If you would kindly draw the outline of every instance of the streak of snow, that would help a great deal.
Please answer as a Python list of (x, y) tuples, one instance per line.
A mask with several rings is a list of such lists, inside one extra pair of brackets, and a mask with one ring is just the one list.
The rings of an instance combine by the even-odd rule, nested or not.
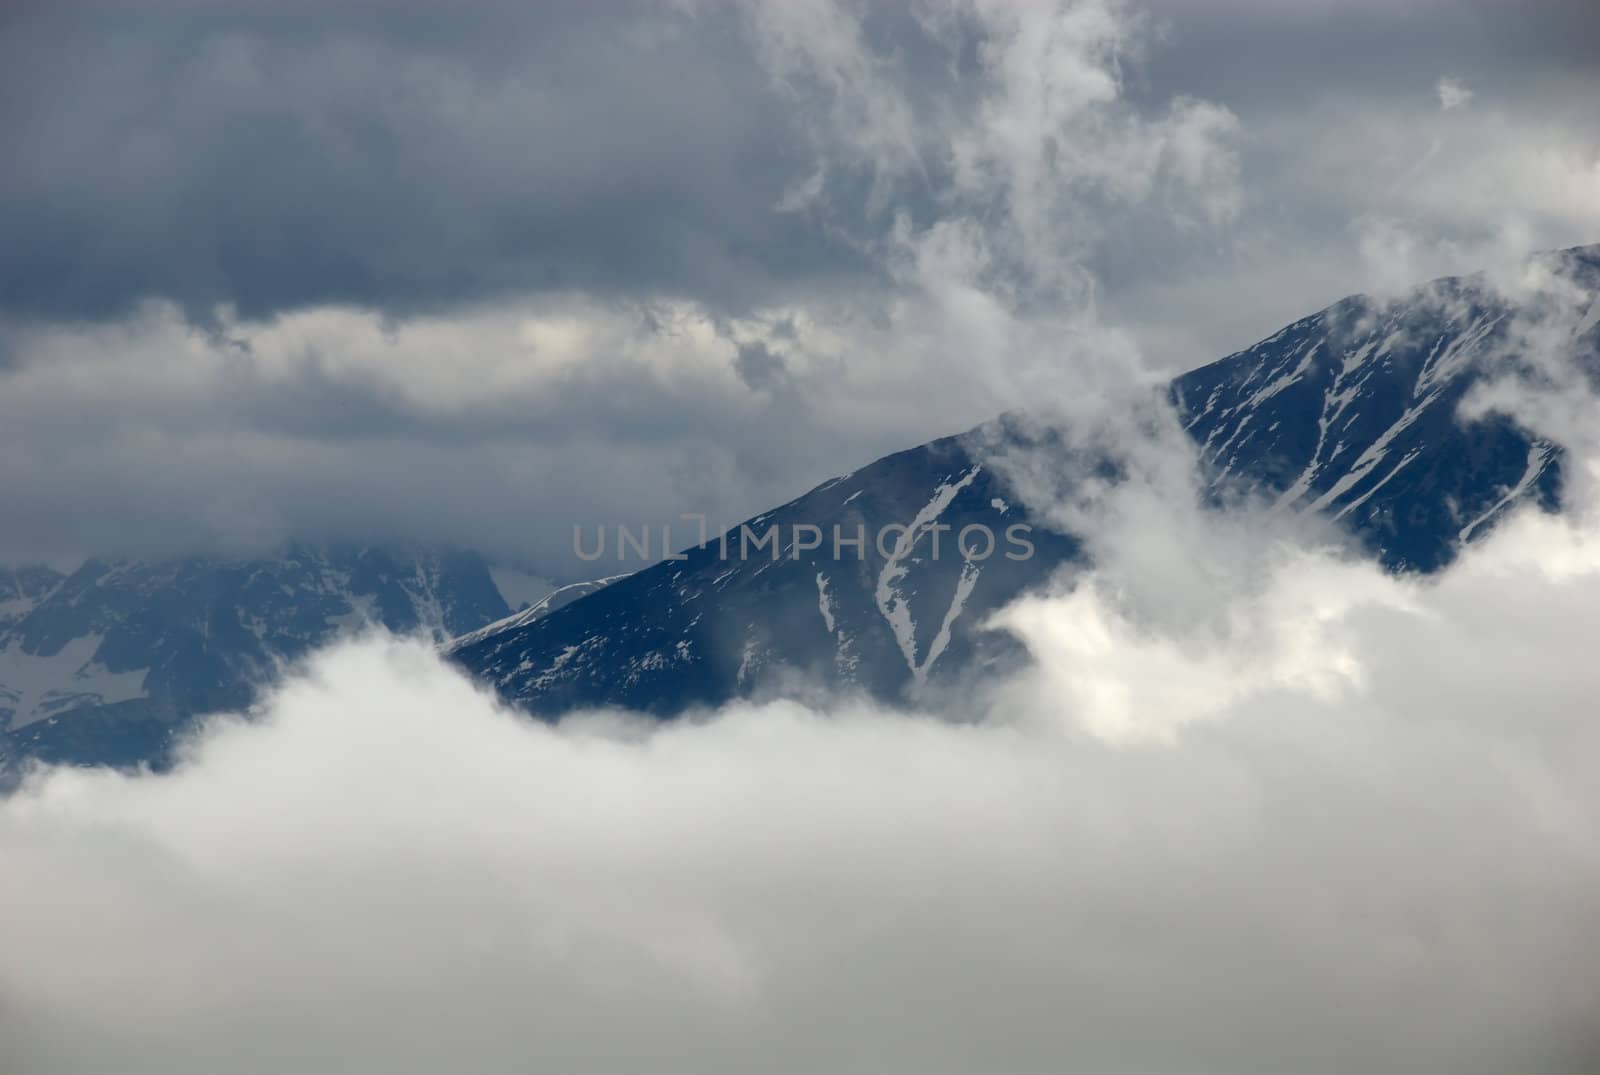
[(894, 549), (880, 573), (875, 590), (877, 607), (888, 623), (910, 670), (920, 683), (931, 661), (919, 663), (916, 652), (915, 626), (908, 599), (897, 587), (897, 582), (907, 571), (906, 562), (921, 535), (935, 522), (959, 492), (975, 479), (982, 467), (976, 464), (957, 481), (943, 483), (935, 491), (933, 496), (898, 537)]
[(1494, 518), (1504, 510), (1524, 498), (1547, 467), (1554, 454), (1554, 447), (1548, 443), (1537, 442), (1530, 446), (1528, 458), (1524, 473), (1515, 485), (1509, 489), (1489, 508), (1462, 527), (1458, 534), (1458, 542), (1463, 545), (1470, 540), (1477, 529)]
[(826, 628), (830, 635), (834, 634), (836, 628), (831, 596), (828, 591), (828, 578), (823, 572), (817, 572), (816, 577), (816, 584), (818, 592), (818, 603), (819, 611), (824, 621)]
[(953, 625), (963, 610), (981, 572), (981, 568), (969, 559), (963, 566), (952, 601), (945, 614), (938, 632), (930, 644), (927, 656), (920, 668), (913, 669), (915, 681), (919, 687), (925, 682), (929, 671), (948, 646)]
[(1341, 508), (1334, 518), (1339, 519), (1358, 508), (1404, 469), (1408, 465), (1421, 455), (1422, 449), (1418, 448), (1413, 448), (1385, 476), (1371, 486), (1359, 496)]

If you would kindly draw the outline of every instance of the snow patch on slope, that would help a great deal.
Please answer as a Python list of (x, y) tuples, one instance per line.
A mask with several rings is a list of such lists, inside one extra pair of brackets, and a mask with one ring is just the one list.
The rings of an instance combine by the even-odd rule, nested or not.
[(145, 670), (112, 673), (95, 659), (101, 640), (100, 635), (87, 635), (71, 640), (55, 654), (48, 656), (26, 653), (17, 641), (0, 650), (0, 713), (9, 713), (9, 728), (17, 729), (84, 704), (106, 705), (144, 697)]
[[(899, 648), (915, 680), (920, 684), (944, 647), (936, 638), (925, 661), (919, 662), (916, 651), (915, 626), (908, 595), (901, 591), (898, 584), (907, 572), (910, 554), (921, 536), (934, 524), (960, 491), (972, 482), (983, 468), (976, 464), (957, 481), (943, 483), (903, 532), (898, 535), (895, 547), (880, 573), (875, 590), (876, 606), (891, 628)], [(964, 593), (958, 586), (957, 599), (963, 605), (971, 587), (969, 583)], [(948, 644), (948, 625), (955, 617), (947, 612), (945, 627), (941, 632)], [(953, 605), (954, 614), (959, 615), (960, 608)]]
[(828, 583), (827, 576), (819, 571), (816, 575), (816, 582), (818, 593), (818, 603), (819, 611), (824, 621), (826, 629), (830, 635), (834, 635), (836, 628), (832, 600), (828, 590)]
[(1479, 528), (1498, 517), (1506, 509), (1518, 503), (1528, 494), (1553, 458), (1555, 453), (1555, 446), (1546, 442), (1537, 442), (1530, 446), (1526, 469), (1518, 482), (1485, 511), (1462, 527), (1458, 534), (1458, 544), (1465, 545)]

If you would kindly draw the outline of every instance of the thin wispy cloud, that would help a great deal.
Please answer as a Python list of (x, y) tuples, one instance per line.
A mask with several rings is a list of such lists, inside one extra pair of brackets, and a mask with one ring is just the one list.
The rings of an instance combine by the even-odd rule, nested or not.
[(1462, 82), (1456, 78), (1445, 77), (1440, 79), (1436, 85), (1436, 93), (1442, 110), (1447, 111), (1463, 107), (1471, 101), (1475, 94)]

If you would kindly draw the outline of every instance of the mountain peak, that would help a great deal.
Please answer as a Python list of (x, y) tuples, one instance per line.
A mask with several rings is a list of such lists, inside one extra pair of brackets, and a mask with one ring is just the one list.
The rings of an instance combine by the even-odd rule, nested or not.
[[(1014, 645), (978, 627), (988, 614), (1061, 568), (1083, 563), (1079, 540), (1046, 527), (1015, 488), (983, 462), (995, 423), (886, 457), (736, 527), (712, 543), (629, 576), (546, 617), (487, 628), (452, 648), (452, 658), (518, 705), (549, 716), (576, 707), (619, 705), (666, 715), (773, 687), (813, 681), (897, 699), (952, 682), (965, 672), (1019, 660)], [(1316, 513), (1344, 525), (1387, 569), (1436, 571), (1519, 502), (1559, 503), (1562, 456), (1558, 447), (1494, 413), (1471, 423), (1459, 420), (1459, 406), (1473, 385), (1516, 345), (1509, 302), (1471, 278), (1451, 276), (1389, 303), (1355, 295), (1285, 327), (1262, 342), (1173, 380), (1169, 395), (1214, 484), (1242, 483), (1288, 510)], [(1022, 525), (1030, 554), (1016, 560), (953, 549), (951, 536), (968, 529), (998, 536)], [(722, 551), (730, 540), (776, 527), (775, 557), (728, 556)], [(896, 538), (846, 554), (795, 536), (896, 533)], [(1583, 247), (1574, 256), (1585, 263), (1600, 247)]]

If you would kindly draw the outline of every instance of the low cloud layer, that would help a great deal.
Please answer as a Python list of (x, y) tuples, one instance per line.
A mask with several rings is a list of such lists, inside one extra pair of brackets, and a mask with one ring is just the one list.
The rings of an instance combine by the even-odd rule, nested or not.
[(1395, 579), (1313, 548), (1283, 550), (1255, 586), (1230, 592), (1203, 624), (1133, 615), (1102, 575), (1064, 596), (1031, 598), (1005, 617), (1039, 662), (961, 724), (843, 701), (821, 710), (779, 701), (657, 727), (613, 713), (540, 726), (503, 711), (420, 644), (372, 637), (321, 654), (270, 698), (255, 720), (217, 719), (169, 776), (44, 771), (0, 807), (0, 1044), (8, 1069), (36, 1072), (516, 1071), (1584, 1072), (1600, 1064), (1600, 802), (1592, 640), (1600, 629), (1600, 532), (1591, 519), (1524, 515), (1432, 583)]

